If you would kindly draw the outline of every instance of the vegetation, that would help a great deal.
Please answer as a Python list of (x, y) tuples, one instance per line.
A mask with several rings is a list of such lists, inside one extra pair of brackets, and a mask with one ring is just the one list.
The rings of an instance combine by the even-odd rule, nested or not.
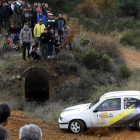
[(120, 39), (120, 42), (125, 44), (128, 45), (132, 45), (136, 47), (138, 50), (140, 47), (140, 40), (139, 35), (140, 37), (140, 31), (138, 30), (133, 30), (129, 31), (123, 35)]

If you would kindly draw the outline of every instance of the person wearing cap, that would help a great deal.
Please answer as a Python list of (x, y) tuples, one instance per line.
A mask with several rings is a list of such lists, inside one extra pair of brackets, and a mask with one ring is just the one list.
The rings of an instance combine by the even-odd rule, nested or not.
[(37, 18), (37, 23), (39, 23), (40, 18), (45, 26), (47, 25), (46, 18), (43, 14), (42, 11), (39, 11), (39, 16)]
[(54, 45), (56, 56), (59, 54), (61, 46), (61, 42), (60, 35), (58, 35), (56, 41), (55, 39)]
[(47, 20), (48, 27), (48, 31), (50, 31), (53, 27), (54, 31), (55, 33), (56, 26), (56, 22), (54, 18), (53, 19), (53, 15), (54, 14), (50, 13), (50, 19)]
[[(44, 24), (42, 23), (42, 19), (40, 19), (38, 24), (35, 25), (34, 30), (34, 35), (36, 38), (36, 45), (38, 46), (40, 42), (40, 37), (42, 33), (43, 33), (45, 28), (46, 28)], [(40, 44), (40, 46), (41, 46), (41, 45)]]
[[(42, 55), (42, 59), (46, 58), (47, 61), (48, 59), (48, 43), (51, 42), (51, 38), (50, 34), (47, 29), (46, 27), (44, 30), (44, 33), (42, 33), (40, 39), (41, 37), (41, 47)], [(45, 55), (44, 57), (44, 53), (45, 51)]]
[(16, 1), (15, 3), (14, 1), (14, 4), (13, 13), (18, 15), (19, 13), (20, 4), (19, 6)]

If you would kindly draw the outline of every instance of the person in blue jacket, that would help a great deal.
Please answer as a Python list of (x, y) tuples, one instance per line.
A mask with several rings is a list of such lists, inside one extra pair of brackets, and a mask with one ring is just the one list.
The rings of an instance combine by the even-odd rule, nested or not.
[(38, 24), (40, 19), (41, 19), (43, 24), (46, 26), (47, 26), (46, 18), (43, 14), (42, 11), (39, 11), (39, 16), (37, 18), (37, 22)]

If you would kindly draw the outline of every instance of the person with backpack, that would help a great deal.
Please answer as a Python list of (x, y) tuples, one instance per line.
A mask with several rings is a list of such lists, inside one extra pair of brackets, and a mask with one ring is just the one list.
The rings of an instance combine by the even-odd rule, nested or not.
[(37, 60), (37, 59), (41, 59), (41, 56), (39, 54), (39, 49), (35, 43), (32, 47), (31, 45), (30, 52), (31, 57), (33, 57), (33, 62), (35, 62), (36, 64)]
[[(44, 30), (44, 34), (43, 32), (40, 37), (41, 39), (41, 47), (42, 55), (42, 59), (44, 59), (44, 57), (47, 61), (48, 59), (48, 43), (52, 41), (51, 40), (50, 34), (47, 29), (46, 27)], [(44, 51), (45, 53), (45, 58), (44, 55)]]
[(30, 28), (29, 28), (27, 23), (25, 23), (24, 26), (25, 27), (21, 30), (20, 35), (20, 41), (22, 46), (23, 44), (23, 60), (26, 61), (26, 57), (25, 59), (26, 53), (26, 48), (27, 46), (28, 53), (28, 57), (30, 60), (30, 55), (29, 51), (30, 49), (30, 45), (32, 41), (32, 33)]

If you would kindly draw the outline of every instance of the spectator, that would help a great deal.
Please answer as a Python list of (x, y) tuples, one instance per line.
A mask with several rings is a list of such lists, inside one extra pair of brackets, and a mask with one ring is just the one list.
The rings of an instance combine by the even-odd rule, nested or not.
[(28, 8), (28, 6), (27, 1), (24, 1), (24, 6), (27, 10)]
[(0, 125), (2, 126), (6, 126), (9, 120), (10, 114), (10, 108), (7, 104), (1, 103), (0, 106)]
[(56, 23), (57, 25), (58, 35), (60, 35), (60, 38), (63, 33), (62, 29), (64, 24), (66, 24), (65, 19), (61, 16), (63, 15), (59, 14), (59, 18), (58, 18)]
[(13, 36), (13, 35), (18, 33), (18, 31), (15, 25), (13, 24), (15, 23), (11, 23), (11, 26), (8, 30), (6, 34), (7, 35)]
[(48, 59), (48, 43), (52, 41), (51, 40), (50, 34), (47, 29), (46, 27), (44, 30), (44, 33), (41, 34), (41, 47), (42, 55), (42, 59), (44, 59), (44, 50), (45, 52), (45, 57), (47, 61)]
[(42, 138), (42, 134), (41, 129), (36, 125), (32, 124), (30, 125), (25, 125), (24, 127), (20, 128), (19, 137), (20, 140), (41, 140)]
[(21, 45), (23, 45), (23, 60), (26, 61), (25, 57), (26, 55), (26, 48), (27, 46), (28, 53), (28, 57), (30, 60), (30, 53), (29, 52), (30, 48), (30, 44), (32, 41), (32, 33), (30, 29), (30, 27), (29, 29), (27, 22), (26, 24), (25, 22), (24, 27), (21, 31), (20, 33), (20, 37)]
[(59, 54), (61, 46), (61, 40), (59, 35), (58, 34), (56, 41), (55, 39), (54, 45), (56, 56)]
[(18, 28), (18, 33), (20, 34), (21, 29), (23, 28), (23, 24), (21, 22), (20, 25)]
[(33, 8), (31, 6), (29, 9), (30, 22), (30, 25), (33, 30), (34, 27), (34, 15)]
[(46, 18), (42, 13), (42, 11), (39, 11), (39, 16), (37, 18), (37, 23), (39, 23), (40, 18), (45, 26), (47, 25)]
[(36, 11), (34, 11), (34, 24), (35, 22), (34, 26), (37, 22), (37, 17), (39, 17), (40, 6), (39, 8), (38, 6)]
[(52, 41), (48, 43), (48, 58), (53, 57), (53, 45), (55, 41), (55, 36), (54, 29), (52, 27), (50, 34), (51, 40)]
[(50, 31), (53, 27), (55, 33), (56, 23), (56, 22), (54, 18), (53, 19), (53, 14), (50, 14), (50, 20), (49, 18), (47, 22), (48, 24), (48, 31)]
[[(65, 23), (63, 26), (62, 32), (63, 30), (64, 43), (66, 40), (66, 38), (68, 35), (67, 25)], [(72, 46), (71, 42), (69, 42), (69, 46), (70, 50), (72, 50)], [(66, 43), (65, 44), (66, 46)]]
[(22, 18), (23, 14), (22, 16), (23, 10), (23, 6), (20, 6), (19, 11), (19, 18), (20, 24), (23, 20), (23, 16)]
[[(42, 33), (43, 33), (45, 28), (46, 28), (44, 24), (42, 24), (42, 19), (40, 19), (38, 24), (35, 25), (34, 31), (34, 35), (36, 38), (36, 45), (38, 46), (40, 42), (40, 37)], [(40, 44), (40, 46), (41, 46), (41, 45)]]
[(6, 24), (9, 13), (9, 7), (6, 2), (5, 0), (3, 2), (2, 11), (4, 23), (4, 27), (6, 30)]
[(0, 0), (0, 11), (2, 11), (2, 2)]
[(43, 13), (46, 17), (48, 20), (48, 12), (52, 12), (51, 11), (47, 3), (46, 3), (44, 7), (43, 8)]
[(30, 20), (30, 17), (29, 12), (26, 8), (25, 6), (23, 9), (22, 17), (22, 21), (23, 25), (29, 20)]
[(14, 6), (13, 10), (14, 14), (15, 14), (19, 15), (19, 11), (20, 5), (17, 4), (17, 2), (14, 2)]
[(37, 6), (37, 2), (34, 2), (33, 12), (35, 12), (37, 8), (38, 4)]
[(38, 3), (38, 7), (40, 7), (40, 11), (44, 11), (43, 10), (40, 3)]
[(2, 36), (1, 33), (2, 25), (3, 17), (1, 9), (0, 12), (0, 36)]
[(34, 45), (30, 48), (30, 54), (33, 58), (33, 62), (35, 62), (36, 64), (37, 60), (37, 59), (41, 59), (41, 56), (39, 54), (39, 49), (36, 44)]
[(0, 126), (0, 140), (7, 140), (8, 138), (8, 133), (6, 129), (4, 127)]

